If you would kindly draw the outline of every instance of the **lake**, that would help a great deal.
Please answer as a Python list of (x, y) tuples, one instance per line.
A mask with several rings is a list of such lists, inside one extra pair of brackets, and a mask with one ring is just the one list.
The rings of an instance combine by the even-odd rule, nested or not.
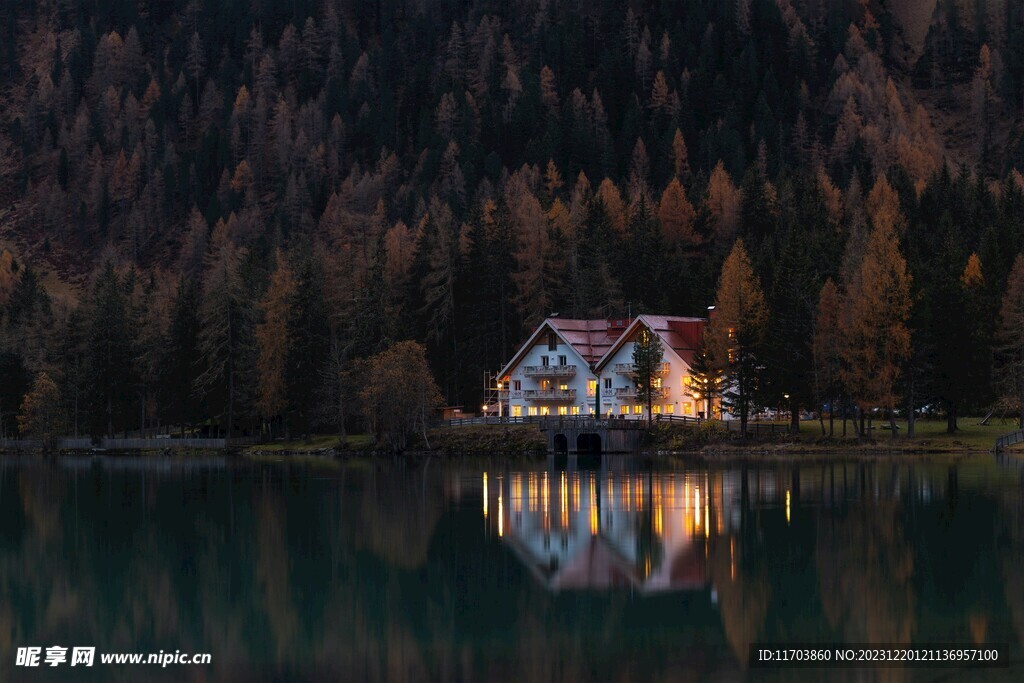
[[(427, 460), (258, 462), (242, 459), (126, 458), (0, 459), (0, 680), (371, 681), (561, 681), (1020, 680), (1024, 673), (1024, 465), (982, 456), (952, 464), (894, 461), (662, 465), (616, 455), (603, 461), (569, 463)], [(800, 642), (1009, 644), (1013, 665), (1003, 669), (762, 670), (750, 668), (750, 644)], [(209, 652), (210, 665), (119, 665), (96, 662), (93, 667), (14, 667), (19, 646), (95, 646), (98, 652)]]

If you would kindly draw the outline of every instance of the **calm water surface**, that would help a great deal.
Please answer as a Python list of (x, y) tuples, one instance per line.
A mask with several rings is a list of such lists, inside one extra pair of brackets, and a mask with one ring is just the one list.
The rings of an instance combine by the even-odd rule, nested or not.
[[(919, 681), (1024, 680), (1024, 466), (985, 458), (953, 464), (698, 465), (668, 469), (621, 457), (576, 468), (447, 461), (301, 464), (171, 459), (0, 460), (0, 680), (373, 681)], [(750, 643), (805, 641), (1010, 643), (1013, 667), (985, 672), (936, 670), (764, 671), (747, 668)], [(212, 652), (212, 666), (159, 668), (98, 665), (89, 671), (15, 669), (17, 646), (95, 645), (99, 651)]]

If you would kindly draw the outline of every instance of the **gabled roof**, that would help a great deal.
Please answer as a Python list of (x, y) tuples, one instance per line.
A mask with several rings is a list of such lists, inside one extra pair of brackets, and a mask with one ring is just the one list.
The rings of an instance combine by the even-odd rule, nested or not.
[(590, 368), (596, 363), (599, 370), (621, 345), (632, 336), (641, 324), (658, 334), (666, 348), (672, 349), (687, 365), (692, 364), (693, 355), (700, 344), (706, 319), (674, 316), (649, 315), (645, 314), (633, 319), (575, 319), (549, 318), (542, 322), (497, 376), (505, 378), (534, 344), (544, 330), (554, 331)]
[(519, 362), (524, 354), (531, 349), (542, 332), (546, 330), (552, 331), (581, 358), (588, 368), (601, 359), (622, 331), (628, 321), (624, 320), (621, 327), (612, 327), (606, 319), (575, 319), (549, 318), (542, 322), (524, 344), (522, 344), (516, 354), (499, 373), (498, 377), (505, 377)]
[(598, 365), (598, 371), (602, 368), (626, 341), (631, 340), (642, 325), (659, 336), (665, 348), (671, 350), (688, 365), (692, 365), (694, 355), (700, 345), (707, 319), (701, 318), (641, 314), (630, 325), (615, 341), (605, 353)]

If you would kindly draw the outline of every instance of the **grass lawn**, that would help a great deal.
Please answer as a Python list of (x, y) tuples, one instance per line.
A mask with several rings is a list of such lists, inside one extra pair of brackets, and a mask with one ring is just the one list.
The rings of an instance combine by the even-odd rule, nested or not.
[[(987, 426), (980, 425), (982, 417), (965, 417), (958, 420), (958, 431), (952, 434), (946, 432), (947, 425), (945, 420), (917, 420), (915, 424), (915, 436), (911, 439), (906, 437), (907, 424), (906, 420), (897, 420), (898, 429), (896, 442), (913, 446), (934, 446), (940, 448), (969, 448), (973, 450), (990, 450), (998, 437), (1018, 429), (1017, 423), (1012, 420), (1001, 420), (994, 417)], [(892, 439), (888, 427), (888, 421), (875, 420), (873, 424), (875, 428), (872, 432), (873, 438), (877, 441)], [(801, 422), (801, 434), (810, 437), (821, 437), (820, 424), (816, 421)], [(836, 438), (841, 438), (842, 424), (841, 420), (836, 420), (835, 425)], [(847, 423), (848, 440), (855, 440), (852, 423)], [(828, 429), (827, 419), (824, 426)]]
[[(254, 445), (249, 450), (255, 452), (279, 452), (286, 451), (290, 452), (317, 451), (323, 449), (337, 447), (339, 443), (339, 437), (335, 434), (315, 435), (310, 443), (300, 439), (288, 441), (276, 441), (271, 443)], [(357, 450), (373, 446), (373, 441), (370, 435), (359, 434), (361, 435), (349, 435), (347, 439), (347, 448)]]

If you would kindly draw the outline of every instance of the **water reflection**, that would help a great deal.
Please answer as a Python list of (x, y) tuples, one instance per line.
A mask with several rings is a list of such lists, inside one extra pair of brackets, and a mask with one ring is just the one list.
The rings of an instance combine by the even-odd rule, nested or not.
[[(487, 466), (452, 463), (325, 463), (321, 465), (173, 460), (0, 461), (0, 680), (13, 680), (14, 650), (22, 645), (95, 645), (106, 651), (210, 651), (214, 662), (210, 668), (145, 671), (145, 680), (227, 681), (314, 680), (420, 681), (935, 680), (935, 671), (882, 670), (870, 672), (750, 671), (747, 660), (750, 643), (806, 640), (1012, 643), (1017, 663), (1004, 680), (1019, 680), (1024, 639), (1024, 470), (985, 459), (949, 464), (910, 463), (699, 466), (661, 470), (627, 459), (610, 459), (595, 469)], [(132, 680), (134, 671), (96, 667), (81, 680)]]
[[(594, 588), (626, 587), (641, 593), (702, 589), (708, 585), (706, 566), (710, 544), (739, 525), (739, 497), (736, 473), (694, 473), (666, 474), (593, 471), (527, 471), (497, 475), (488, 486), (489, 472), (483, 473), (483, 508), (489, 531), (498, 535), (543, 586), (552, 591)], [(497, 516), (487, 516), (494, 497)]]

